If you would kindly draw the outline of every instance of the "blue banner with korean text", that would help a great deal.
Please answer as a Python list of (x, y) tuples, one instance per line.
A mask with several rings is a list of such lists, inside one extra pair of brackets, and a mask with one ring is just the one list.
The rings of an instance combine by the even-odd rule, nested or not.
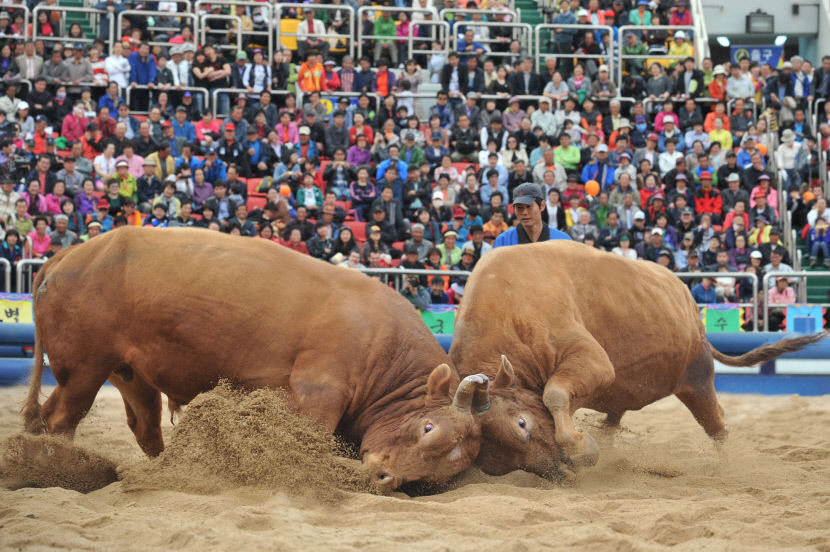
[(747, 58), (752, 62), (756, 61), (761, 64), (769, 63), (774, 68), (778, 68), (783, 62), (783, 46), (765, 45), (732, 45), (730, 59), (732, 63), (738, 63), (742, 58)]

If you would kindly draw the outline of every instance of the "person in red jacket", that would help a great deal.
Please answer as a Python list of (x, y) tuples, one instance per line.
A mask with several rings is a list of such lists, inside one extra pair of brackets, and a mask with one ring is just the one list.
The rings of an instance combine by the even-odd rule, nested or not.
[(327, 59), (324, 63), (325, 86), (324, 91), (340, 91), (341, 85), (341, 81), (339, 76), (334, 70), (336, 63), (333, 59)]
[(710, 171), (705, 171), (700, 174), (701, 185), (695, 192), (695, 207), (698, 216), (708, 212), (711, 215), (713, 224), (720, 224), (722, 219), (723, 204), (720, 192), (712, 187), (712, 175)]

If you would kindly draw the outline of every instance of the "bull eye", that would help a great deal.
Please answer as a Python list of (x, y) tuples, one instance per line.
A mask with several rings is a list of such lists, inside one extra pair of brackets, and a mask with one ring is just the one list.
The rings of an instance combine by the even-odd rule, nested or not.
[(428, 423), (425, 424), (424, 429), (424, 433), (429, 433), (433, 428), (433, 424), (428, 422)]
[(518, 424), (520, 428), (525, 429), (526, 429), (527, 423), (524, 417), (519, 417)]

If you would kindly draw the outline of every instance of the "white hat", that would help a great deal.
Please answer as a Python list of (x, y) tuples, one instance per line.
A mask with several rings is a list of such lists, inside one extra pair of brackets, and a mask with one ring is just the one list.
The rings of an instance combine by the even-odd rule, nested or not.
[(725, 69), (722, 64), (721, 66), (720, 64), (714, 67), (713, 72), (713, 76), (719, 75), (727, 75), (727, 73)]
[(584, 8), (582, 8), (577, 11), (577, 17), (588, 16), (589, 16), (589, 12)]
[(461, 285), (457, 283), (452, 283), (451, 288), (457, 296), (463, 296), (464, 292), (464, 286)]
[(792, 144), (796, 138), (795, 134), (792, 130), (788, 128), (783, 131), (781, 139), (782, 143), (787, 144)]
[(311, 132), (309, 127), (307, 126), (301, 126), (299, 129), (298, 133), (301, 135), (310, 135)]
[(786, 61), (782, 64), (781, 68), (783, 69), (787, 68), (790, 69), (792, 68), (792, 64), (790, 61)]
[(763, 254), (760, 251), (756, 250), (754, 251), (752, 251), (750, 255), (750, 258), (763, 258)]
[(657, 227), (655, 227), (651, 232), (652, 235), (663, 235), (663, 231), (661, 228)]
[(638, 211), (634, 216), (634, 219), (637, 220), (645, 220), (645, 215), (642, 211)]
[(598, 71), (601, 72), (608, 72), (609, 70), (608, 65), (604, 64), (603, 64), (599, 66)]
[(597, 152), (603, 152), (608, 153), (609, 150), (607, 145), (605, 144), (599, 144), (597, 147)]
[(21, 101), (18, 105), (17, 111), (21, 110), (28, 109), (30, 108), (29, 104), (25, 101)]
[(680, 38), (686, 40), (687, 38), (687, 36), (685, 32), (681, 30), (675, 33), (674, 36), (675, 39)]
[(440, 191), (434, 191), (432, 195), (432, 199), (438, 199), (443, 200), (444, 198), (443, 193)]
[(740, 182), (741, 178), (740, 177), (737, 173), (730, 173), (727, 178), (727, 182), (731, 182), (736, 181)]

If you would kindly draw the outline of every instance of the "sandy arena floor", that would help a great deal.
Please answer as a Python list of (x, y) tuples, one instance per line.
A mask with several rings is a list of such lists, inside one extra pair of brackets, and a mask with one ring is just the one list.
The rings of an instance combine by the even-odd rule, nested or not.
[[(477, 550), (655, 550), (673, 547), (678, 550), (816, 550), (830, 552), (830, 397), (803, 398), (724, 395), (720, 396), (732, 434), (720, 456), (680, 401), (672, 397), (623, 418), (623, 431), (598, 439), (602, 448), (601, 463), (568, 486), (557, 486), (520, 471), (494, 479), (474, 469), (463, 475), (455, 488), (439, 495), (417, 497), (353, 494), (335, 506), (270, 490), (243, 488), (199, 494), (168, 490), (129, 489), (120, 481), (86, 495), (60, 488), (0, 489), (0, 549), (146, 550), (150, 549), (229, 550), (321, 549), (338, 550)], [(122, 468), (146, 462), (126, 424), (123, 404), (115, 388), (105, 387), (80, 427), (75, 443), (114, 460)], [(0, 388), (0, 441), (20, 431), (19, 405), (26, 392), (23, 387)], [(598, 437), (598, 415), (578, 414), (581, 424)], [(166, 438), (172, 427), (165, 423)]]

